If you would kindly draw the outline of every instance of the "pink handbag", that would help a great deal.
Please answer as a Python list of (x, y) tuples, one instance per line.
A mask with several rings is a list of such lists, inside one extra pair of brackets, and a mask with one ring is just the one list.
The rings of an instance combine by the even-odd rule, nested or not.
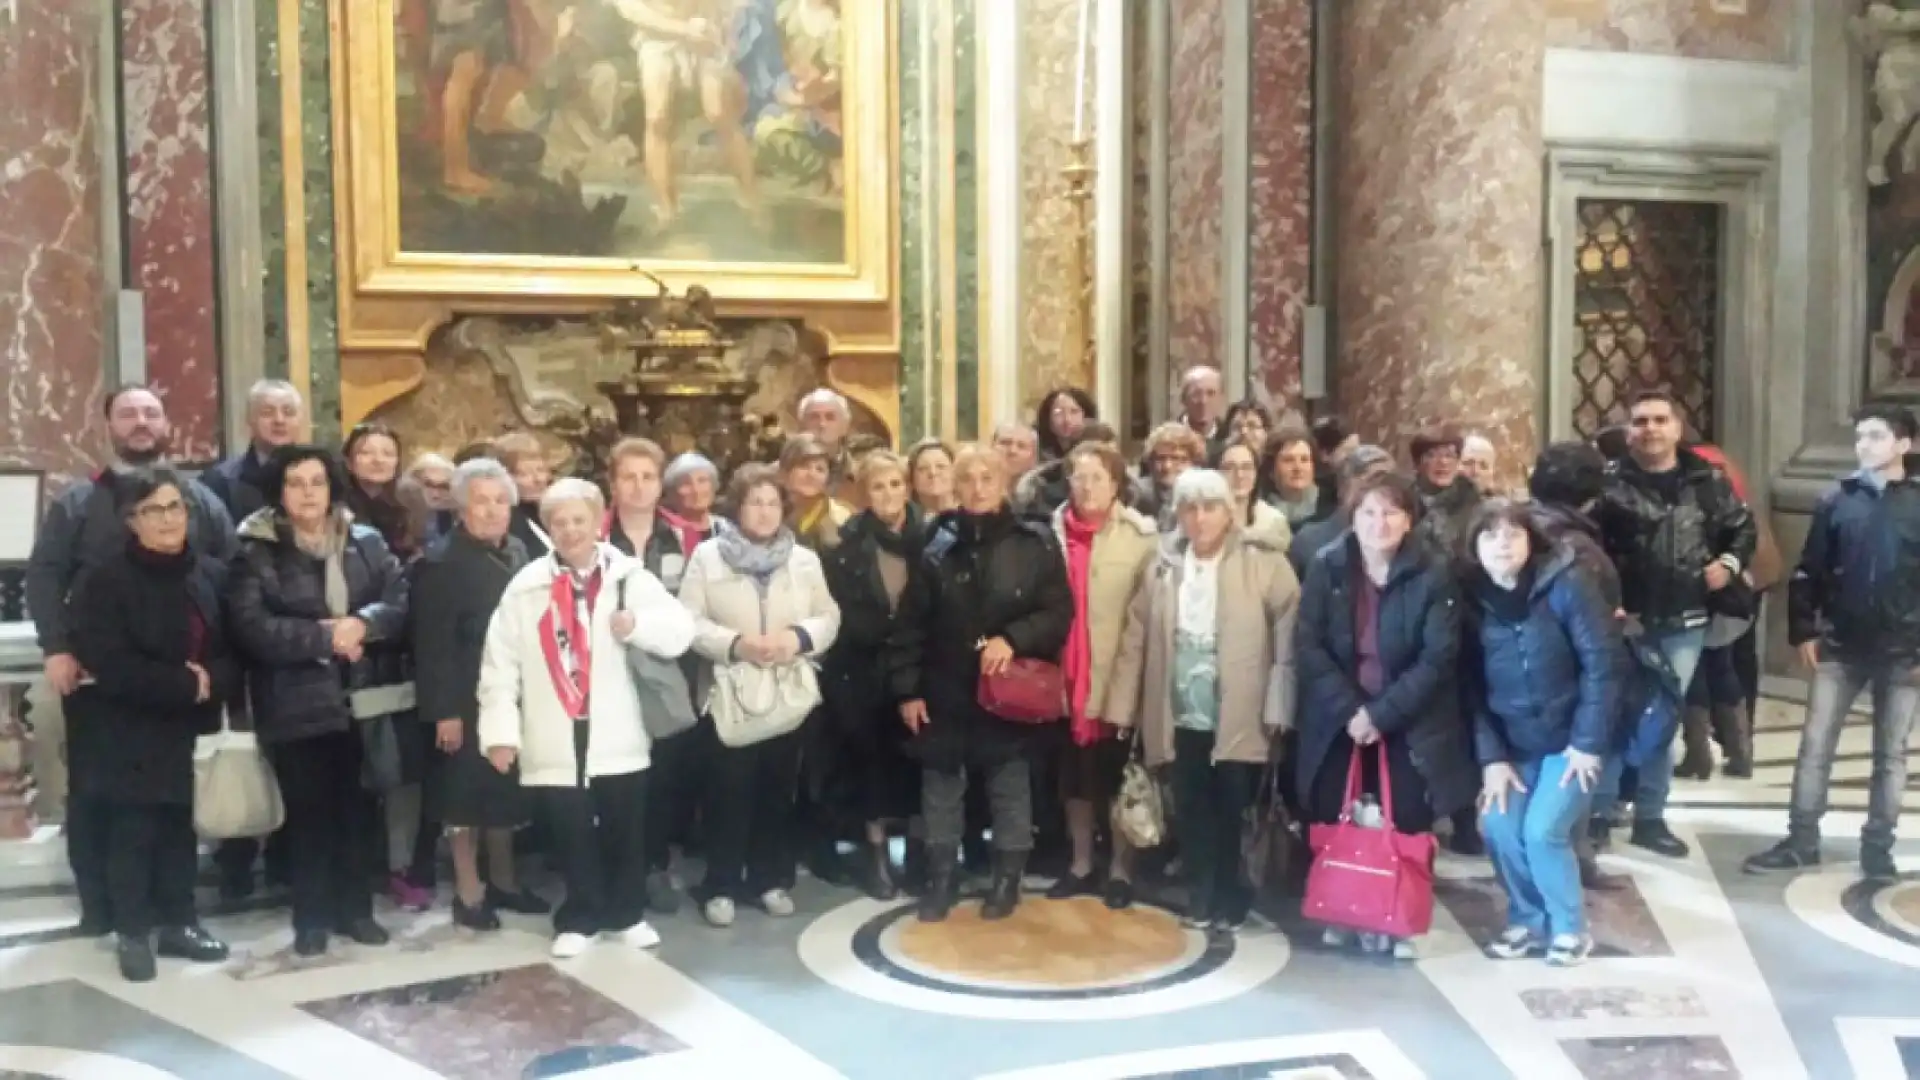
[(1433, 868), (1437, 844), (1432, 834), (1404, 834), (1394, 831), (1393, 801), (1385, 741), (1377, 742), (1383, 821), (1377, 829), (1354, 823), (1351, 809), (1361, 792), (1361, 748), (1356, 746), (1350, 761), (1348, 780), (1339, 823), (1310, 827), (1310, 845), (1314, 853), (1302, 907), (1303, 917), (1328, 925), (1401, 938), (1423, 935), (1430, 929), (1433, 911)]
[(1010, 722), (1035, 725), (1056, 722), (1068, 713), (1063, 672), (1057, 664), (1037, 659), (1015, 658), (997, 675), (982, 673), (977, 683), (976, 698), (978, 704), (993, 715)]

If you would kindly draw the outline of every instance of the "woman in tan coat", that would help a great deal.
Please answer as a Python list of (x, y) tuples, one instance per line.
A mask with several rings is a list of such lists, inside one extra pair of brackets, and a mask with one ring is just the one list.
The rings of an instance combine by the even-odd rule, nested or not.
[(1277, 734), (1292, 725), (1294, 702), (1292, 643), (1300, 588), (1288, 560), (1276, 557), (1265, 540), (1238, 529), (1233, 497), (1224, 477), (1210, 470), (1191, 470), (1180, 477), (1171, 493), (1180, 531), (1167, 537), (1132, 601), (1109, 692), (1105, 719), (1116, 726), (1139, 728), (1146, 765), (1170, 771), (1189, 898), (1185, 924), (1230, 934), (1245, 922), (1252, 898), (1241, 867), (1240, 837), (1242, 817), (1255, 800)]
[[(1101, 721), (1129, 604), (1142, 571), (1157, 550), (1158, 534), (1153, 521), (1118, 501), (1127, 479), (1126, 462), (1112, 442), (1086, 442), (1067, 454), (1070, 500), (1052, 513), (1053, 529), (1065, 551), (1075, 616), (1061, 660), (1068, 689), (1070, 742), (1061, 761), (1060, 784), (1072, 846), (1072, 864), (1046, 895), (1053, 900), (1094, 893), (1097, 884), (1093, 866), (1097, 816), (1113, 796), (1129, 749), (1124, 733)], [(1117, 835), (1103, 896), (1108, 907), (1121, 910), (1132, 903), (1128, 854)]]

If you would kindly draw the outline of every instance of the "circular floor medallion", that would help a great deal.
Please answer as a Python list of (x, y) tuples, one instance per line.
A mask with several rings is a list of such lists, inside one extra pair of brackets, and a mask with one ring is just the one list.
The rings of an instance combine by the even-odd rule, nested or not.
[(1173, 914), (1144, 905), (1116, 913), (1091, 897), (1057, 902), (1028, 896), (1009, 920), (981, 921), (977, 901), (963, 902), (944, 923), (918, 923), (912, 907), (859, 900), (823, 915), (804, 931), (798, 945), (803, 962), (825, 981), (871, 999), (930, 1012), (990, 1019), (1031, 1020), (1120, 1019), (1160, 1014), (1232, 998), (1279, 973), (1290, 955), (1284, 936), (1271, 932), (1214, 937), (1182, 928)]
[(1845, 864), (1801, 873), (1787, 886), (1784, 897), (1787, 908), (1803, 921), (1825, 935), (1868, 954), (1920, 969), (1920, 880), (1905, 878), (1889, 881), (1861, 880), (1857, 867)]

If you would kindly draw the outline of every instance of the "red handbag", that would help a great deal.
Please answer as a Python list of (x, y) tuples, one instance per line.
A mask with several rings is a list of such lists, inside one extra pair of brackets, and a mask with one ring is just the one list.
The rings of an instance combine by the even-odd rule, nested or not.
[(1039, 659), (1015, 658), (998, 675), (981, 674), (976, 687), (976, 700), (981, 707), (1000, 719), (1023, 724), (1044, 724), (1056, 722), (1068, 713), (1063, 670), (1056, 664)]
[(1433, 911), (1433, 870), (1437, 844), (1432, 834), (1405, 834), (1394, 831), (1393, 798), (1384, 739), (1377, 744), (1383, 818), (1381, 828), (1368, 828), (1352, 821), (1351, 807), (1361, 794), (1361, 747), (1354, 748), (1340, 820), (1332, 825), (1315, 824), (1310, 828), (1310, 845), (1314, 853), (1302, 908), (1303, 917), (1328, 925), (1401, 938), (1420, 936), (1430, 929)]

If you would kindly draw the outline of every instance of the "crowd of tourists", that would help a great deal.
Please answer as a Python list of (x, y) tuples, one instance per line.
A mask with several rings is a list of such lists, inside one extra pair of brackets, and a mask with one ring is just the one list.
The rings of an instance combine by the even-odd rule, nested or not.
[[(228, 951), (196, 917), (196, 741), (227, 728), (251, 731), (271, 769), (285, 823), (266, 838), (228, 837), (214, 854), (224, 898), (248, 897), (265, 881), (289, 891), (295, 954), (321, 955), (336, 937), (377, 947), (376, 893), (409, 910), (435, 905), (444, 841), (455, 924), (485, 933), (506, 913), (552, 914), (555, 957), (577, 956), (599, 938), (647, 949), (660, 940), (651, 916), (690, 903), (712, 927), (793, 915), (797, 870), (889, 900), (911, 893), (921, 920), (943, 921), (978, 878), (983, 920), (1012, 916), (1034, 871), (1049, 902), (1087, 896), (1124, 910), (1149, 872), (1172, 880), (1186, 926), (1226, 936), (1244, 927), (1264, 883), (1246, 836), (1258, 821), (1291, 820), (1327, 851), (1358, 827), (1396, 838), (1405, 873), (1430, 875), (1431, 837), (1493, 860), (1510, 905), (1494, 954), (1576, 965), (1592, 951), (1583, 891), (1614, 884), (1592, 861), (1616, 829), (1663, 857), (1689, 852), (1664, 819), (1673, 778), (1752, 769), (1757, 606), (1787, 572), (1725, 455), (1684, 438), (1684, 416), (1663, 391), (1635, 397), (1624, 429), (1546, 447), (1509, 491), (1489, 439), (1440, 427), (1413, 438), (1406, 466), (1327, 416), (1309, 426), (1251, 401), (1228, 406), (1217, 371), (1197, 368), (1183, 382), (1179, 417), (1150, 430), (1136, 459), (1080, 389), (1048, 393), (1031, 424), (1003, 423), (986, 443), (851, 451), (852, 408), (830, 389), (808, 395), (778, 461), (722, 472), (707, 458), (631, 437), (614, 448), (604, 484), (554, 474), (546, 446), (525, 432), (408, 462), (393, 429), (361, 423), (337, 452), (301, 441), (304, 403), (289, 384), (263, 381), (250, 393), (250, 445), (196, 478), (168, 464), (169, 422), (156, 392), (126, 386), (103, 403), (114, 461), (53, 501), (27, 582), (49, 683), (63, 697), (70, 782), (66, 832), (86, 935), (114, 935), (126, 978), (153, 979), (158, 956), (218, 962)], [(1875, 691), (1874, 780), (1860, 863), (1868, 875), (1890, 877), (1920, 639), (1920, 490), (1904, 471), (1916, 421), (1904, 407), (1869, 406), (1855, 418), (1859, 466), (1822, 504), (1786, 592), (1791, 639), (1815, 677), (1786, 840), (1748, 860), (1755, 872), (1813, 865), (1839, 729), (1859, 690)], [(1336, 914), (1309, 877), (1307, 909), (1329, 944), (1414, 959), (1425, 920), (1373, 923)], [(539, 851), (564, 888), (556, 909), (517, 872), (526, 851)]]

